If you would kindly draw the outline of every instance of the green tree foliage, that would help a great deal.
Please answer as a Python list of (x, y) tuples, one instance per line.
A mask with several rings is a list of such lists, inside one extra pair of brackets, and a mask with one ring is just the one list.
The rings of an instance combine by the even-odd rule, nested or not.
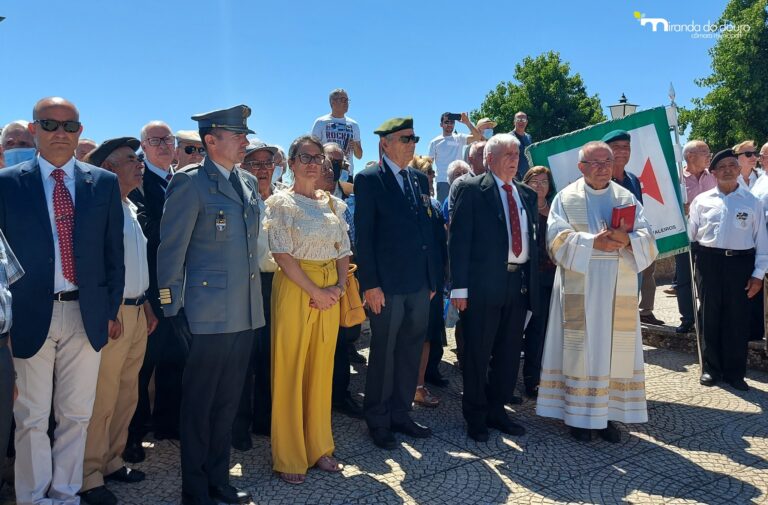
[(721, 31), (719, 41), (708, 51), (712, 59), (712, 75), (695, 81), (698, 86), (709, 89), (705, 97), (692, 100), (694, 108), (680, 112), (681, 126), (692, 126), (688, 138), (705, 140), (713, 151), (731, 147), (741, 141), (751, 139), (758, 143), (758, 147), (768, 140), (768, 27), (767, 0), (730, 0), (717, 25), (731, 25), (736, 29)]
[(515, 66), (514, 81), (502, 82), (495, 89), (488, 93), (479, 109), (470, 114), (474, 121), (487, 116), (498, 122), (495, 132), (510, 132), (514, 127), (514, 114), (520, 111), (527, 112), (529, 119), (528, 131), (536, 141), (567, 133), (606, 120), (598, 95), (588, 96), (582, 77), (578, 73), (571, 75), (569, 64), (561, 60), (559, 53), (551, 51), (533, 58), (529, 56)]

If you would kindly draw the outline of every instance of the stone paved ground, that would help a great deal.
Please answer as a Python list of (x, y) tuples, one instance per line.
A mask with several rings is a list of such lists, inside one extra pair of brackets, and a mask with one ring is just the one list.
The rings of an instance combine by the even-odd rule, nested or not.
[[(428, 440), (414, 440), (398, 436), (400, 446), (392, 452), (379, 451), (370, 441), (363, 423), (334, 414), (333, 423), (338, 458), (346, 465), (341, 476), (310, 470), (305, 485), (291, 486), (277, 479), (271, 472), (269, 440), (254, 436), (254, 449), (244, 453), (232, 451), (232, 483), (253, 492), (256, 504), (436, 504), (479, 504), (614, 503), (733, 504), (768, 503), (768, 413), (768, 373), (750, 372), (748, 379), (752, 391), (743, 393), (730, 389), (700, 387), (695, 356), (647, 347), (645, 352), (650, 422), (644, 425), (622, 426), (622, 443), (615, 445), (598, 440), (586, 445), (572, 440), (560, 422), (537, 417), (530, 399), (509, 413), (529, 430), (525, 437), (509, 437), (492, 430), (489, 444), (479, 444), (466, 437), (460, 411), (460, 374), (453, 364), (456, 356), (447, 349), (442, 371), (451, 381), (450, 387), (433, 389), (444, 400), (438, 409), (415, 408), (413, 418), (432, 427), (436, 434)], [(137, 467), (149, 474), (145, 482), (134, 485), (110, 484), (123, 505), (162, 505), (178, 503), (180, 484), (178, 443), (146, 442), (148, 460)], [(352, 387), (355, 392), (363, 391), (364, 367), (353, 376)], [(670, 306), (659, 289), (658, 307)], [(7, 488), (0, 503), (12, 504)]]

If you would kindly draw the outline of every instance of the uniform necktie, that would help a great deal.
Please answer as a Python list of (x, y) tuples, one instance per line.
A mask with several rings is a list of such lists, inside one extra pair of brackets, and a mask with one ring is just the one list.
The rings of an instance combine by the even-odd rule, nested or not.
[(169, 171), (166, 176), (165, 178), (166, 182), (170, 182), (173, 176), (173, 173)]
[(412, 188), (408, 179), (408, 169), (402, 169), (399, 173), (403, 180), (403, 190), (406, 197), (411, 207), (411, 210), (416, 214), (418, 207), (414, 193)]
[(230, 182), (233, 188), (240, 198), (243, 203), (244, 200), (243, 190), (238, 177), (233, 170), (230, 174), (229, 178), (229, 182)]
[(506, 192), (509, 210), (509, 216), (512, 239), (512, 251), (514, 255), (519, 257), (522, 252), (522, 242), (520, 218), (517, 205), (513, 194), (513, 190), (512, 186), (508, 184), (504, 184), (502, 187)]
[(52, 176), (56, 181), (54, 186), (53, 197), (54, 214), (58, 238), (60, 252), (62, 271), (64, 278), (73, 284), (77, 284), (75, 265), (73, 251), (74, 207), (71, 195), (64, 182), (65, 173), (63, 169), (57, 168), (52, 171)]

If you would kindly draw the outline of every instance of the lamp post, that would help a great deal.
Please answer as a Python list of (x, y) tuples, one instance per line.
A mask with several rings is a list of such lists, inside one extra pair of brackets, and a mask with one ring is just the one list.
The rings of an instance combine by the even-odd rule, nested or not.
[(612, 119), (621, 119), (627, 116), (636, 112), (638, 106), (635, 104), (630, 104), (623, 93), (617, 104), (611, 105), (609, 107)]

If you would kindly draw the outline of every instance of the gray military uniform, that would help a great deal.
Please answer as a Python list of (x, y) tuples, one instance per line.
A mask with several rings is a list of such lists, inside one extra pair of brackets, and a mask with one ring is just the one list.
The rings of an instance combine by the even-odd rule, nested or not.
[(211, 160), (206, 158), (201, 165), (176, 173), (167, 189), (165, 205), (160, 227), (160, 243), (158, 251), (158, 281), (161, 304), (166, 317), (175, 316), (183, 306), (192, 334), (209, 334), (232, 333), (264, 326), (264, 320), (258, 260), (256, 252), (258, 234), (260, 230), (259, 196), (256, 178), (237, 167), (231, 175), (239, 177), (245, 202), (241, 200), (229, 180), (225, 179)]

